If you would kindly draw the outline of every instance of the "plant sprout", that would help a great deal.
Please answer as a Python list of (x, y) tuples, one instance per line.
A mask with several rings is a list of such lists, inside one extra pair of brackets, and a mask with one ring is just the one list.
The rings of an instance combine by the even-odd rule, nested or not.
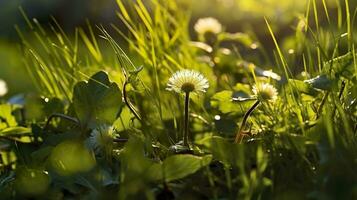
[(167, 90), (185, 94), (185, 104), (184, 111), (185, 116), (184, 125), (183, 144), (188, 147), (189, 147), (188, 142), (188, 138), (189, 116), (189, 97), (191, 92), (197, 94), (201, 93), (205, 93), (209, 86), (208, 80), (200, 73), (192, 70), (182, 70), (173, 74), (170, 78), (167, 85)]
[(245, 114), (243, 118), (243, 120), (239, 129), (238, 133), (236, 134), (235, 143), (239, 143), (242, 141), (243, 137), (243, 130), (246, 124), (247, 120), (250, 115), (258, 106), (261, 102), (268, 102), (273, 103), (277, 98), (278, 93), (276, 88), (272, 85), (268, 83), (261, 83), (263, 84), (258, 83), (253, 86), (252, 89), (254, 96), (257, 100), (253, 105)]

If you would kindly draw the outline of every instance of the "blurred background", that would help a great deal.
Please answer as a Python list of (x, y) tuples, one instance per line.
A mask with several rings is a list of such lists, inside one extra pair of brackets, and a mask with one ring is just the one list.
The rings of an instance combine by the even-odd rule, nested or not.
[[(20, 41), (17, 33), (14, 27), (16, 25), (23, 30), (28, 28), (20, 7), (30, 19), (35, 18), (46, 28), (52, 22), (51, 18), (54, 17), (63, 29), (71, 35), (75, 27), (82, 26), (86, 26), (86, 20), (88, 20), (93, 24), (102, 24), (107, 27), (110, 23), (121, 24), (116, 14), (118, 10), (115, 0), (0, 0), (0, 79), (6, 80), (9, 90), (7, 96), (11, 96), (15, 94), (35, 91), (34, 87), (23, 65), (20, 49)], [(191, 31), (193, 39), (194, 37), (192, 26), (198, 18), (211, 16), (217, 18), (226, 28), (227, 32), (233, 32), (242, 31), (252, 33), (260, 40), (267, 49), (273, 48), (271, 39), (267, 35), (267, 29), (264, 20), (265, 16), (273, 26), (276, 36), (282, 41), (292, 34), (299, 21), (306, 13), (309, 0), (219, 0), (176, 0), (192, 10)], [(344, 5), (344, 0), (326, 0), (332, 17), (338, 16), (337, 6), (340, 4)], [(321, 24), (324, 25), (324, 10), (322, 0), (316, 0), (316, 9), (318, 10)], [(350, 1), (351, 11), (356, 7), (357, 1)], [(127, 0), (126, 3), (131, 3), (135, 0)], [(143, 0), (144, 3), (149, 1)]]

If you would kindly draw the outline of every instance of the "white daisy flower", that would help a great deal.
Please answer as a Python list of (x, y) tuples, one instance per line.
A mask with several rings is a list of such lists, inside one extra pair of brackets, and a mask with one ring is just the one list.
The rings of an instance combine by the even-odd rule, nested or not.
[(221, 32), (222, 30), (222, 26), (218, 20), (214, 18), (210, 17), (206, 18), (202, 18), (198, 20), (194, 26), (195, 31), (199, 34), (205, 35), (203, 34), (210, 33), (217, 34)]
[(8, 90), (6, 82), (0, 79), (0, 97), (1, 97), (7, 94)]
[(96, 151), (103, 151), (107, 152), (112, 150), (114, 137), (114, 129), (112, 126), (104, 125), (95, 129), (91, 132), (89, 137), (88, 140), (89, 147)]
[(255, 96), (261, 101), (272, 101), (272, 102), (276, 100), (277, 98), (278, 93), (276, 88), (272, 85), (268, 83), (264, 83), (260, 84), (260, 83), (253, 86), (252, 90)]
[(184, 93), (194, 92), (195, 93), (205, 93), (209, 86), (208, 80), (200, 73), (192, 70), (182, 70), (173, 74), (170, 78), (167, 85), (167, 90), (172, 91), (179, 93), (183, 92)]

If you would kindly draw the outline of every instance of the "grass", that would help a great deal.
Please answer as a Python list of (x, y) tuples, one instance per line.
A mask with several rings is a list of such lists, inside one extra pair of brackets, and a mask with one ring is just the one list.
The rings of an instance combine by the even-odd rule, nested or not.
[[(112, 32), (100, 25), (76, 29), (73, 35), (64, 32), (54, 18), (51, 27), (43, 27), (34, 19), (25, 18), (30, 30), (17, 30), (22, 41), (23, 58), (26, 68), (41, 95), (26, 99), (23, 105), (0, 104), (1, 163), (0, 191), (4, 198), (69, 198), (170, 199), (175, 198), (206, 199), (353, 199), (357, 197), (357, 177), (355, 172), (357, 155), (356, 140), (357, 122), (356, 99), (356, 60), (354, 30), (355, 18), (349, 1), (336, 1), (336, 11), (330, 9), (328, 2), (308, 1), (306, 14), (298, 18), (293, 34), (284, 38), (279, 38), (269, 18), (265, 18), (266, 37), (274, 46), (263, 47), (267, 42), (258, 40), (254, 33), (204, 33), (199, 37), (192, 37), (190, 30), (191, 11), (175, 1), (153, 0), (146, 2), (140, 0), (128, 4), (124, 1), (118, 0), (118, 19), (126, 26), (125, 30), (111, 23)], [(184, 96), (166, 90), (168, 80), (173, 73), (182, 69), (191, 69), (201, 72), (208, 80), (211, 86), (204, 95), (190, 95), (190, 109), (185, 116), (184, 108), (188, 101)], [(266, 82), (277, 88), (278, 97), (275, 102), (263, 100), (253, 94), (252, 85)], [(181, 140), (186, 118), (190, 118), (189, 129), (191, 149), (184, 148)], [(237, 132), (244, 135), (242, 142), (237, 145), (234, 141)], [(118, 37), (125, 39), (128, 48), (124, 48)]]

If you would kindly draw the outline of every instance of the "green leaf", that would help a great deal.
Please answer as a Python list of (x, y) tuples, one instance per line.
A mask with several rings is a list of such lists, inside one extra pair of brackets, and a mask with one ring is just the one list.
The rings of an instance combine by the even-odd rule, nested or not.
[(17, 192), (23, 195), (33, 196), (40, 195), (44, 194), (48, 189), (49, 188), (51, 179), (47, 172), (37, 169), (32, 169), (27, 166), (25, 167), (22, 166), (16, 169), (16, 178), (14, 182), (14, 186), (15, 186)]
[(211, 99), (211, 103), (213, 107), (217, 107), (219, 111), (220, 111), (223, 113), (227, 113), (231, 112), (236, 109), (232, 107), (236, 107), (232, 104), (232, 91), (225, 90), (217, 93), (213, 95)]
[(41, 121), (45, 120), (44, 106), (46, 102), (45, 101), (44, 99), (38, 96), (34, 95), (29, 95), (31, 96), (26, 97), (24, 108), (26, 110), (25, 115), (26, 119), (30, 121)]
[(30, 133), (31, 134), (32, 134), (30, 128), (20, 127), (8, 127), (10, 128), (6, 128), (0, 131), (0, 136), (5, 137), (9, 139), (10, 139), (23, 143), (31, 143), (32, 141)]
[(11, 105), (6, 104), (2, 104), (1, 106), (0, 104), (0, 130), (6, 128), (6, 127), (10, 127), (17, 126), (17, 124), (16, 120), (14, 116), (12, 116), (12, 109)]
[(211, 105), (215, 108), (216, 108), (221, 112), (225, 114), (229, 113), (242, 114), (249, 108), (251, 98), (245, 93), (241, 91), (234, 92), (232, 91), (225, 90), (220, 92), (219, 92), (212, 96), (211, 101)]
[(145, 68), (142, 66), (139, 67), (133, 70), (130, 70), (129, 73), (128, 81), (132, 84), (133, 84), (137, 85), (138, 81), (137, 83), (138, 79), (138, 74)]
[(111, 124), (115, 121), (121, 110), (123, 106), (122, 97), (120, 90), (116, 83), (110, 83), (108, 76), (105, 72), (101, 71), (91, 77), (91, 79), (87, 82), (82, 81), (76, 84), (74, 88), (74, 93), (73, 100), (74, 108), (78, 118), (82, 125), (88, 126), (92, 128), (102, 123)]
[(52, 146), (45, 146), (47, 147), (43, 147), (32, 153), (31, 152), (31, 157), (34, 161), (38, 163), (42, 163), (46, 161), (46, 160), (50, 155), (52, 151), (55, 148)]
[(308, 80), (305, 80), (304, 82), (309, 84), (310, 85), (314, 88), (322, 90), (330, 90), (332, 85), (332, 81), (325, 75), (324, 74)]
[(31, 129), (30, 128), (22, 127), (11, 127), (4, 129), (0, 131), (1, 136), (2, 135), (13, 136), (20, 136), (26, 134), (31, 133)]
[(308, 83), (305, 82), (300, 80), (293, 79), (289, 79), (289, 83), (292, 87), (298, 91), (309, 95), (314, 96), (318, 94), (318, 91)]
[(356, 76), (354, 66), (354, 55), (350, 52), (346, 54), (335, 58), (329, 61), (324, 64), (325, 73), (329, 73), (331, 69), (334, 71), (337, 76), (341, 75), (347, 78), (351, 78), (354, 76)]
[(186, 154), (188, 155), (176, 155), (166, 158), (162, 163), (154, 164), (149, 168), (149, 173), (152, 180), (164, 180), (168, 182), (180, 179), (185, 177), (196, 172), (203, 167), (207, 166), (212, 160), (212, 156), (208, 155), (203, 157), (199, 157)]
[(77, 173), (81, 173), (90, 171), (96, 164), (96, 160), (94, 155), (92, 151), (91, 151), (80, 141), (73, 140), (69, 140), (61, 143), (56, 146), (52, 151), (50, 156), (49, 156), (48, 160), (52, 169), (53, 169), (59, 174), (63, 176), (72, 175)]
[(24, 108), (26, 112), (25, 111), (25, 116), (27, 120), (32, 121), (43, 121), (51, 115), (55, 113), (64, 113), (65, 107), (64, 103), (58, 98), (48, 98), (42, 97), (35, 95), (26, 96)]
[(143, 66), (139, 66), (139, 67), (133, 70), (131, 70), (130, 69), (129, 74), (134, 76), (138, 75), (138, 73), (142, 71), (144, 67)]
[(238, 166), (244, 163), (244, 150), (243, 146), (239, 144), (235, 144), (228, 140), (221, 137), (213, 137), (211, 141), (211, 151), (213, 155), (214, 158), (224, 163), (225, 165), (229, 165)]

